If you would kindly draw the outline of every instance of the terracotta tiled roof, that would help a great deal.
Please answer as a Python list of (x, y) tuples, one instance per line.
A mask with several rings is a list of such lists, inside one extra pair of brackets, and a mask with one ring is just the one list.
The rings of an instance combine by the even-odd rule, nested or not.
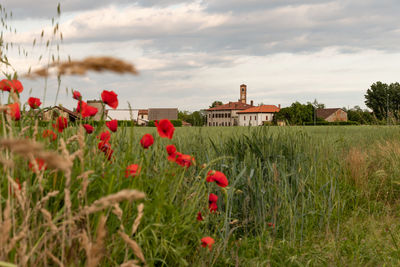
[(148, 115), (148, 110), (146, 109), (139, 109), (138, 114), (141, 115)]
[(221, 105), (211, 108), (207, 109), (207, 111), (228, 110), (244, 110), (252, 107), (251, 105), (242, 103), (240, 102), (229, 102), (229, 103)]
[(326, 119), (327, 118), (338, 110), (342, 109), (340, 108), (330, 108), (326, 109), (317, 109), (316, 112), (316, 116), (320, 118)]
[(241, 114), (246, 113), (272, 113), (279, 112), (280, 110), (277, 106), (273, 105), (259, 105), (261, 106), (252, 107), (242, 111), (237, 112)]

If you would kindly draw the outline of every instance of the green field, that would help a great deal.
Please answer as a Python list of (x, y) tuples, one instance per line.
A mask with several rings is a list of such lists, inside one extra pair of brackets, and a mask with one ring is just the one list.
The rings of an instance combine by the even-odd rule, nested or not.
[[(9, 154), (3, 147), (2, 158), (14, 161), (13, 167), (2, 167), (0, 225), (4, 226), (8, 204), (11, 208), (10, 236), (0, 239), (0, 267), (7, 262), (34, 266), (46, 264), (56, 265), (57, 258), (68, 266), (90, 264), (90, 255), (104, 253), (98, 261), (103, 266), (113, 266), (135, 259), (137, 266), (143, 264), (127, 241), (118, 233), (125, 232), (140, 248), (148, 266), (344, 266), (395, 266), (400, 264), (398, 202), (400, 187), (400, 128), (380, 126), (322, 126), (318, 127), (198, 127), (177, 128), (172, 139), (160, 138), (155, 128), (134, 127), (120, 128), (112, 135), (110, 143), (115, 152), (110, 162), (97, 148), (99, 129), (91, 135), (84, 134), (83, 143), (79, 143), (79, 135), (67, 140), (77, 133), (77, 127), (68, 127), (55, 142), (37, 137), (47, 148), (65, 156), (60, 139), (65, 139), (68, 152), (82, 151), (82, 158), (76, 157), (73, 162), (70, 182), (65, 172), (49, 170), (36, 174), (29, 169), (27, 159), (15, 154)], [(81, 213), (96, 200), (125, 189), (136, 189), (146, 194), (144, 200), (111, 202), (90, 213)], [(186, 169), (168, 160), (165, 148), (169, 144), (174, 144), (180, 152), (195, 157), (195, 164)], [(223, 189), (212, 183), (206, 183), (205, 178), (209, 170), (223, 171), (229, 180), (229, 186)], [(138, 142), (145, 133), (152, 133), (155, 139), (154, 144), (145, 151)], [(140, 176), (125, 178), (125, 167), (134, 163), (141, 165)], [(218, 194), (218, 213), (208, 212), (208, 193)], [(138, 213), (136, 206), (140, 203), (144, 204), (143, 216), (135, 234), (129, 235)], [(22, 194), (9, 191), (10, 179), (17, 178), (23, 183)], [(200, 246), (200, 239), (206, 236), (214, 237), (215, 241), (211, 251)], [(42, 197), (54, 190), (60, 191), (57, 195), (44, 202)], [(86, 179), (77, 178), (87, 171), (94, 171), (87, 175), (87, 189), (83, 190)], [(31, 126), (23, 136), (32, 136), (35, 130)], [(46, 209), (51, 215), (51, 224), (41, 210)], [(204, 221), (195, 220), (199, 210), (203, 215)], [(13, 128), (15, 137), (24, 125)], [(91, 252), (88, 242), (98, 249)], [(66, 198), (70, 191), (70, 208)]]

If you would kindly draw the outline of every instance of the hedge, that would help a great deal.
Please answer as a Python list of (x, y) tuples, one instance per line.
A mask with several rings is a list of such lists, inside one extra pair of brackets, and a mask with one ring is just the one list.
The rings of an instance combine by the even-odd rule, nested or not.
[[(175, 127), (181, 127), (182, 125), (182, 121), (180, 120), (170, 120), (171, 122), (174, 126)], [(149, 121), (148, 125), (146, 126), (151, 127), (155, 127), (155, 125), (154, 121)]]
[(314, 125), (314, 122), (307, 122), (303, 125), (310, 126), (315, 126), (313, 125), (320, 126), (324, 126), (341, 125), (360, 125), (360, 123), (355, 121), (337, 121), (333, 122), (321, 121), (317, 121)]

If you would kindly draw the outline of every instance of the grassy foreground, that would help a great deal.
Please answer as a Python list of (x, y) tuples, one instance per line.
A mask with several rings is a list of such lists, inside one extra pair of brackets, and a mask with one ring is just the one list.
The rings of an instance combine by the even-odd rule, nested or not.
[[(398, 199), (400, 188), (400, 132), (398, 127), (369, 126), (325, 127), (271, 127), (177, 128), (172, 140), (159, 137), (155, 128), (119, 128), (112, 136), (110, 142), (115, 152), (110, 162), (97, 148), (99, 128), (89, 136), (77, 127), (67, 127), (55, 142), (40, 137), (41, 130), (22, 123), (13, 126), (13, 140), (22, 140), (24, 136), (33, 137), (62, 159), (57, 166), (36, 173), (28, 167), (27, 155), (33, 154), (28, 145), (24, 153), (10, 153), (5, 142), (1, 143), (0, 255), (0, 267), (10, 263), (21, 265), (113, 266), (117, 265), (132, 266), (212, 266), (321, 266), (400, 265), (398, 210)], [(167, 144), (174, 144), (180, 152), (194, 156), (196, 163), (187, 169), (167, 160), (165, 148)], [(204, 180), (209, 170), (223, 171), (229, 180), (229, 186), (224, 189)], [(139, 141), (144, 133), (151, 133), (155, 138), (154, 144), (148, 149), (141, 148)], [(141, 165), (141, 173), (135, 177), (125, 178), (125, 168), (132, 163)], [(218, 195), (218, 210), (215, 214), (208, 211), (208, 193)], [(200, 246), (200, 239), (206, 236), (214, 237), (215, 241), (211, 251)], [(199, 210), (203, 214), (204, 221), (195, 220)]]

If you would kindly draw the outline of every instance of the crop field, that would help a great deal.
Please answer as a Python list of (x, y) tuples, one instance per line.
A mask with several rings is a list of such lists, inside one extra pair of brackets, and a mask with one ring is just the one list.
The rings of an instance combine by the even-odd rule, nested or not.
[[(160, 137), (156, 127), (119, 127), (108, 139), (114, 153), (105, 152), (99, 144), (99, 137), (107, 128), (100, 125), (89, 135), (81, 125), (69, 125), (54, 139), (42, 136), (43, 127), (30, 126), (30, 121), (23, 119), (17, 122), (2, 123), (3, 131), (1, 145), (0, 266), (55, 266), (145, 266), (329, 266), (336, 265), (359, 266), (400, 265), (398, 201), (400, 186), (400, 128), (392, 126), (252, 127), (177, 127), (171, 139)], [(222, 172), (228, 180), (227, 186), (212, 181), (206, 182), (211, 170)], [(175, 145), (177, 151), (186, 156), (183, 161), (168, 159), (167, 145)], [(140, 142), (145, 133), (154, 136), (154, 144)], [(34, 158), (44, 158), (44, 166)], [(136, 163), (134, 170), (126, 168)], [(211, 199), (209, 194), (214, 194), (218, 199)]]

